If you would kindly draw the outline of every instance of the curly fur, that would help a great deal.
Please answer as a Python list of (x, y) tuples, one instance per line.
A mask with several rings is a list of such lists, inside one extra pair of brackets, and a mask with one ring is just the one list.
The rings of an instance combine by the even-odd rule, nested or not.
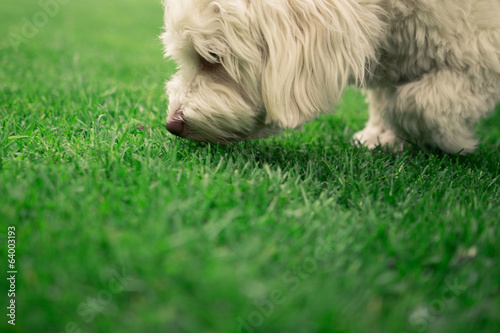
[(166, 55), (177, 62), (180, 70), (167, 85), (169, 96), (169, 120), (176, 119), (186, 124), (181, 136), (192, 140), (224, 142), (269, 136), (284, 128), (294, 128), (334, 109), (347, 86), (353, 84), (367, 89), (370, 106), (370, 118), (365, 129), (355, 135), (355, 140), (368, 146), (387, 145), (399, 150), (405, 140), (427, 148), (438, 148), (447, 153), (472, 152), (477, 144), (473, 131), (474, 124), (489, 113), (500, 99), (500, 0), (494, 0), (177, 0), (165, 0), (165, 32), (162, 36)]

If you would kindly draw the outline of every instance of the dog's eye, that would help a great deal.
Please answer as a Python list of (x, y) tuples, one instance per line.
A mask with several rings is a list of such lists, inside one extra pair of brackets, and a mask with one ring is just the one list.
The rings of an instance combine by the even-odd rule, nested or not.
[(211, 56), (211, 60), (212, 60), (216, 63), (221, 63), (221, 58), (216, 53), (210, 52), (209, 53), (210, 58)]

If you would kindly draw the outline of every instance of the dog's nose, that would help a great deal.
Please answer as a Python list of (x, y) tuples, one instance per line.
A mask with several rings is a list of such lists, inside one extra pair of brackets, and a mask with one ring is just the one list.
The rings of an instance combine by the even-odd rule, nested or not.
[(177, 118), (170, 119), (167, 121), (166, 128), (169, 132), (177, 136), (182, 137), (183, 137), (184, 127), (185, 129), (185, 123), (183, 119), (179, 117), (180, 118), (176, 117)]

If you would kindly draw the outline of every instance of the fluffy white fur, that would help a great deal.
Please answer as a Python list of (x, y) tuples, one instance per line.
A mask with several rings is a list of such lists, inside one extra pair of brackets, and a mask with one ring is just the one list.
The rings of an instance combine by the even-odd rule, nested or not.
[(405, 140), (425, 148), (438, 148), (447, 153), (472, 152), (477, 144), (473, 131), (474, 124), (489, 113), (500, 99), (500, 0), (165, 0), (165, 32), (162, 36), (166, 54), (177, 62), (180, 70), (167, 85), (170, 100), (169, 119), (184, 122), (182, 136), (191, 140), (224, 142), (269, 136), (283, 128), (295, 128), (334, 108), (348, 85), (353, 84), (367, 89), (370, 106), (370, 119), (365, 129), (355, 135), (355, 140), (368, 146), (389, 145), (399, 150)]

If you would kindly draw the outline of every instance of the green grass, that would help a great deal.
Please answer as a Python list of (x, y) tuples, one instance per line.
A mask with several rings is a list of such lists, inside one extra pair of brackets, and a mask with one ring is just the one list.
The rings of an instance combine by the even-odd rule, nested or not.
[[(500, 330), (500, 237), (500, 108), (477, 128), (482, 140), (477, 152), (467, 157), (428, 155), (414, 150), (395, 157), (351, 147), (349, 137), (366, 122), (366, 105), (360, 92), (348, 91), (337, 113), (275, 138), (222, 146), (193, 144), (169, 136), (164, 129), (167, 103), (162, 84), (176, 66), (163, 60), (157, 35), (161, 32), (162, 12), (159, 1), (122, 0), (118, 1), (70, 1), (15, 53), (6, 37), (41, 10), (36, 0), (25, 0), (22, 5), (9, 0), (0, 4), (0, 61), (0, 291), (2, 332), (279, 332), (409, 332), (496, 332)], [(7, 324), (7, 229), (12, 224), (17, 230), (16, 327)]]

